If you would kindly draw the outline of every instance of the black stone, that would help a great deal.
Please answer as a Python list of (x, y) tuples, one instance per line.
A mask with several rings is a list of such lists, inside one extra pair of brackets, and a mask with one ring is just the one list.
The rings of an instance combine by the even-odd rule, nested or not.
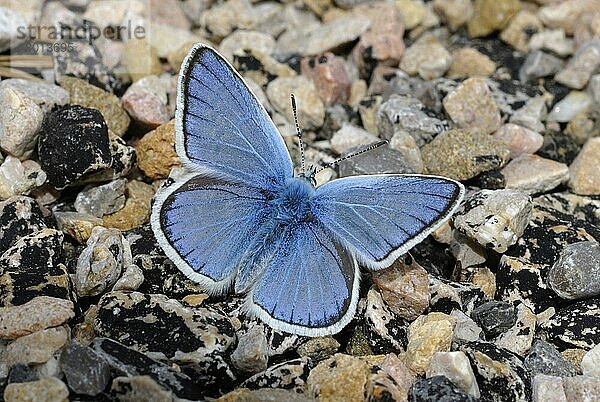
[(537, 154), (543, 157), (567, 164), (571, 164), (580, 151), (581, 147), (576, 142), (573, 137), (566, 133), (561, 131), (548, 131), (544, 136), (544, 141), (542, 147), (537, 152)]
[(61, 189), (76, 181), (86, 174), (110, 167), (112, 161), (107, 126), (102, 115), (98, 110), (75, 105), (61, 108), (48, 114), (44, 120), (40, 133), (38, 144), (38, 154), (41, 167), (47, 174), (48, 182), (57, 189)]
[(25, 236), (36, 232), (44, 228), (52, 227), (51, 220), (49, 216), (49, 212), (44, 213), (37, 202), (33, 198), (22, 196), (14, 196), (0, 203), (0, 256), (18, 240)]
[(297, 359), (286, 361), (272, 365), (264, 371), (256, 374), (252, 376), (243, 382), (240, 387), (252, 389), (271, 388), (275, 388), (292, 389), (301, 392), (306, 385), (306, 381), (310, 372), (310, 359), (304, 357)]
[[(339, 176), (343, 177), (359, 175), (376, 174), (392, 174), (415, 173), (408, 162), (403, 161), (404, 157), (402, 153), (385, 145), (370, 151), (358, 154), (348, 159), (341, 161), (338, 165)], [(366, 146), (361, 146), (352, 148), (342, 156), (347, 156), (364, 150)]]
[(360, 117), (356, 111), (347, 105), (336, 104), (336, 105), (327, 108), (325, 112), (324, 124), (322, 128), (319, 132), (319, 137), (325, 139), (331, 139), (334, 133), (341, 129), (345, 122), (355, 125), (359, 125), (360, 121)]
[(463, 183), (468, 186), (472, 186), (477, 187), (483, 189), (491, 189), (489, 190), (504, 189), (505, 187), (505, 178), (501, 172), (497, 170), (490, 170), (481, 173), (475, 177)]
[(479, 324), (488, 338), (489, 339), (496, 337), (512, 327), (516, 322), (517, 316), (513, 305), (507, 302), (494, 300), (485, 303), (473, 310), (471, 317), (475, 322)]
[(94, 396), (100, 394), (110, 382), (110, 366), (106, 360), (100, 356), (92, 349), (82, 345), (75, 341), (72, 341), (62, 352), (59, 359), (61, 370), (65, 375), (67, 383), (70, 389), (79, 394)]
[(440, 375), (424, 379), (417, 379), (409, 390), (408, 399), (411, 402), (429, 402), (433, 401), (454, 402), (474, 402), (478, 399), (464, 392), (464, 391), (455, 385), (445, 376)]
[(595, 298), (577, 302), (567, 307), (558, 310), (554, 316), (542, 325), (542, 329), (549, 341), (561, 348), (580, 348), (588, 350), (592, 348), (596, 345), (600, 344), (600, 298)]
[(430, 311), (441, 312), (449, 315), (453, 309), (457, 309), (468, 315), (476, 308), (489, 301), (489, 299), (481, 289), (473, 284), (456, 282), (432, 277), (430, 280), (430, 292), (431, 296), (430, 303)]
[(524, 365), (529, 374), (530, 378), (534, 378), (538, 374), (542, 374), (561, 377), (577, 376), (577, 370), (570, 361), (563, 357), (557, 349), (552, 345), (542, 340), (536, 340), (532, 346), (524, 360)]
[(33, 369), (26, 365), (21, 363), (18, 363), (11, 367), (8, 377), (8, 383), (22, 383), (36, 381), (39, 379), (38, 375)]

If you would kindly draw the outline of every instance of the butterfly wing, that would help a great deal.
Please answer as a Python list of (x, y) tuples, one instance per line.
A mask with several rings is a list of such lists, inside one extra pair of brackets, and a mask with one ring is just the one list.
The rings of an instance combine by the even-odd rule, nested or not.
[(332, 181), (318, 188), (312, 203), (313, 213), (353, 254), (362, 263), (370, 269), (379, 269), (387, 267), (399, 256), (405, 253), (442, 224), (457, 208), (464, 195), (464, 187), (456, 181), (441, 177), (413, 175), (375, 175), (371, 176), (353, 176)]
[(291, 227), (281, 236), (262, 274), (249, 294), (246, 306), (251, 315), (257, 316), (272, 327), (287, 332), (309, 336), (321, 336), (338, 332), (350, 321), (355, 312), (358, 294), (359, 272), (355, 259), (334, 239), (322, 225), (317, 222), (310, 222)]
[(260, 190), (238, 183), (231, 183), (216, 179), (190, 174), (158, 192), (152, 211), (151, 224), (158, 242), (166, 254), (185, 275), (202, 285), (209, 293), (218, 294), (226, 290), (235, 278), (236, 271), (246, 251), (251, 247), (254, 236), (264, 218), (266, 201)]
[(277, 187), (293, 174), (293, 165), (282, 138), (266, 111), (230, 64), (212, 48), (198, 43), (190, 52), (183, 63), (179, 81), (176, 120), (176, 151), (186, 167), (213, 177), (244, 183), (254, 187), (271, 189)]

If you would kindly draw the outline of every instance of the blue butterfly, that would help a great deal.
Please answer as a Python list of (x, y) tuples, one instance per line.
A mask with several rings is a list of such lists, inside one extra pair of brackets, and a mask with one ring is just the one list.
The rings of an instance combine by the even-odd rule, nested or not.
[(157, 193), (152, 211), (151, 224), (158, 242), (167, 255), (184, 274), (204, 287), (209, 294), (221, 294), (233, 287), (236, 293), (247, 293), (246, 311), (276, 329), (305, 336), (320, 336), (339, 332), (353, 317), (358, 300), (360, 274), (358, 263), (372, 270), (385, 268), (436, 229), (454, 212), (463, 197), (464, 189), (460, 183), (443, 177), (392, 174), (346, 177), (315, 187), (311, 171), (294, 178), (292, 161), (281, 136), (265, 110), (230, 64), (212, 48), (198, 43), (189, 53), (183, 64), (179, 79), (176, 119), (176, 150), (188, 173)]

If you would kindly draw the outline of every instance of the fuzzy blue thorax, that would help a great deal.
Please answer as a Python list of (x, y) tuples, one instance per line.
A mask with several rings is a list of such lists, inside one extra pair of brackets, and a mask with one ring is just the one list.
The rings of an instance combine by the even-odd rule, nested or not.
[(276, 220), (283, 224), (291, 224), (303, 222), (312, 219), (312, 214), (310, 206), (310, 200), (315, 191), (314, 186), (304, 176), (289, 179), (286, 184), (278, 194), (271, 202), (275, 212), (274, 216)]

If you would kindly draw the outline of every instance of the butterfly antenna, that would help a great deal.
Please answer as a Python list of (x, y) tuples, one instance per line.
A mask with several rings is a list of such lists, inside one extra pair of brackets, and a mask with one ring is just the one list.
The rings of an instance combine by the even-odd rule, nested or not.
[(302, 139), (302, 132), (299, 125), (297, 115), (297, 110), (295, 98), (293, 94), (291, 94), (291, 102), (294, 120), (297, 134), (299, 142), (299, 144), (301, 155), (301, 171), (304, 172), (305, 168), (305, 162), (304, 145)]
[(324, 165), (315, 171), (314, 174), (318, 173), (326, 168), (330, 167), (332, 168), (336, 165), (343, 161), (364, 153), (371, 151), (380, 147), (387, 144), (389, 141), (385, 140), (373, 143), (360, 150), (345, 156), (337, 159), (331, 162)]

